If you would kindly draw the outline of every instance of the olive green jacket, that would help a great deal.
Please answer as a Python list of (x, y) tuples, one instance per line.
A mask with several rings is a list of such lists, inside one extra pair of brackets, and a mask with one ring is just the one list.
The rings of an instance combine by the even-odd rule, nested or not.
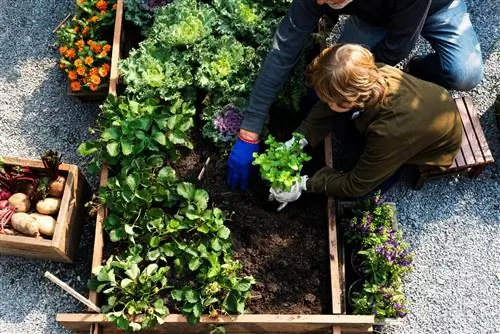
[[(328, 196), (351, 197), (364, 196), (373, 190), (405, 164), (423, 165), (444, 168), (451, 165), (461, 145), (462, 131), (461, 119), (457, 107), (445, 89), (435, 84), (418, 79), (395, 68), (384, 64), (377, 64), (386, 79), (385, 96), (382, 102), (373, 108), (365, 110), (359, 117), (353, 120), (355, 126), (366, 138), (366, 146), (354, 168), (350, 172), (341, 173), (325, 166), (307, 181), (307, 192), (325, 192)], [(320, 143), (332, 130), (332, 119), (333, 111), (324, 103), (318, 102), (296, 131), (303, 133), (308, 141), (313, 147)]]

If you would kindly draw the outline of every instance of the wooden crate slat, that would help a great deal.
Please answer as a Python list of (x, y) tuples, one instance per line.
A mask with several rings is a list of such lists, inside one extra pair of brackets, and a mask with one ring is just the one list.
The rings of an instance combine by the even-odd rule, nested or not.
[[(302, 315), (298, 314), (284, 315), (268, 315), (246, 314), (232, 317), (228, 316), (222, 316), (216, 319), (211, 318), (205, 315), (200, 319), (200, 323), (193, 325), (188, 324), (184, 316), (176, 314), (171, 314), (164, 318), (165, 323), (151, 330), (142, 331), (141, 333), (166, 333), (177, 334), (206, 333), (216, 325), (223, 325), (228, 333), (308, 333), (321, 332), (326, 334), (331, 331), (332, 325), (346, 331), (356, 333), (363, 333), (371, 330), (373, 323), (373, 316), (341, 315)], [(92, 324), (99, 324), (103, 333), (116, 333), (116, 328), (113, 323), (107, 320), (103, 314), (58, 314), (56, 317), (57, 322), (67, 329), (76, 332), (88, 331)]]
[(482, 152), (484, 159), (484, 161), (489, 163), (494, 161), (492, 154), (490, 150), (478, 117), (474, 107), (472, 101), (469, 97), (463, 97), (464, 104), (471, 120), (475, 134)]
[(467, 107), (463, 99), (456, 99), (456, 103), (460, 111), (463, 126), (465, 130), (467, 137), (468, 143), (473, 154), (475, 159), (475, 163), (480, 163), (484, 162), (484, 156), (473, 125), (473, 118), (476, 116), (469, 112)]
[(122, 29), (123, 7), (124, 7), (123, 0), (117, 0), (117, 5), (116, 10), (114, 30), (112, 50), (111, 63), (110, 75), (109, 94), (116, 95), (117, 90), (118, 74), (118, 64), (120, 57), (120, 46)]

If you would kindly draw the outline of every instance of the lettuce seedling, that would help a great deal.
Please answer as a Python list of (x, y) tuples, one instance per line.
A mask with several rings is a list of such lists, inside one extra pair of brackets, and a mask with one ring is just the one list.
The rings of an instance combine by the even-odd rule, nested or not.
[(309, 155), (303, 152), (299, 142), (305, 137), (299, 133), (293, 133), (294, 142), (289, 147), (284, 143), (276, 141), (274, 137), (269, 135), (265, 142), (269, 147), (263, 154), (254, 153), (254, 158), (253, 165), (259, 165), (260, 173), (262, 178), (270, 182), (272, 188), (289, 191), (294, 184), (300, 180), (303, 163), (312, 159)]

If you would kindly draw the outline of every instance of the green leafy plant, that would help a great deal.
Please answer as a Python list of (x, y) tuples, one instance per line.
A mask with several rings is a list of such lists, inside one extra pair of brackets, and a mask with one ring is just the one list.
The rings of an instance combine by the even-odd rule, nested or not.
[(121, 97), (115, 98), (111, 94), (101, 108), (101, 114), (96, 128), (91, 131), (99, 134), (99, 138), (85, 142), (79, 146), (78, 151), (82, 156), (94, 155), (91, 164), (92, 170), (97, 171), (103, 161), (111, 165), (122, 164), (144, 152), (166, 152), (171, 159), (177, 158), (177, 150), (181, 147), (193, 148), (188, 136), (188, 131), (194, 124), (193, 117), (195, 110), (193, 106), (179, 99), (173, 104), (169, 105), (161, 104), (158, 99), (150, 99), (140, 102)]
[(303, 162), (308, 161), (312, 158), (302, 151), (299, 141), (304, 138), (302, 134), (298, 133), (293, 133), (294, 143), (289, 147), (284, 143), (276, 141), (270, 134), (264, 142), (269, 146), (263, 154), (254, 153), (254, 158), (253, 165), (258, 165), (262, 178), (270, 182), (273, 188), (289, 191), (294, 184), (300, 180), (301, 172), (303, 166)]
[(157, 10), (163, 6), (171, 2), (170, 0), (124, 0), (124, 6), (125, 10), (124, 15), (126, 20), (131, 22), (141, 29), (141, 33), (145, 36), (147, 36), (153, 23), (155, 16)]
[(224, 224), (227, 215), (219, 208), (209, 208), (209, 196), (205, 190), (197, 188), (191, 183), (178, 181), (173, 170), (167, 166), (160, 155), (154, 155), (147, 158), (142, 157), (132, 161), (131, 166), (124, 167), (116, 177), (110, 178), (108, 185), (99, 193), (99, 203), (107, 208), (109, 213), (103, 224), (113, 242), (124, 242), (129, 247), (122, 257), (112, 256), (104, 266), (96, 268), (89, 286), (107, 297), (101, 310), (120, 328), (126, 330), (138, 330), (151, 327), (162, 322), (162, 317), (172, 311), (184, 313), (190, 323), (196, 323), (204, 311), (213, 316), (228, 313), (242, 313), (254, 280), (251, 276), (237, 276), (241, 266), (233, 257), (229, 230)]

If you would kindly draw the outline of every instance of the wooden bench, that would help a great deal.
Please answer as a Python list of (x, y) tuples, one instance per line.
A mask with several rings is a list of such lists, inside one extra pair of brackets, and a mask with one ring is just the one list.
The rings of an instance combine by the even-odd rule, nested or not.
[(470, 177), (476, 177), (482, 172), (487, 165), (493, 163), (494, 160), (485, 137), (477, 114), (470, 98), (468, 97), (455, 98), (462, 120), (463, 129), (462, 136), (462, 144), (460, 150), (451, 166), (446, 170), (442, 171), (420, 167), (416, 183), (414, 189), (421, 189), (425, 180), (448, 174), (466, 171)]

